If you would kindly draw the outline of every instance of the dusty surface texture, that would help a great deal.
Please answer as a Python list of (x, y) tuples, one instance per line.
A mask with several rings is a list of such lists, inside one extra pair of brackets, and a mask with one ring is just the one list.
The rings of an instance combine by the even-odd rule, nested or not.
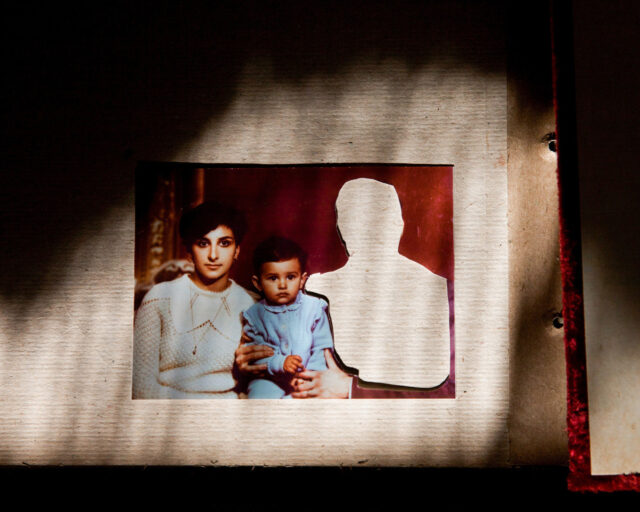
[(559, 260), (557, 162), (556, 153), (550, 150), (555, 124), (551, 85), (550, 33), (544, 13), (534, 10), (529, 25), (509, 24), (508, 68), (509, 232), (510, 316), (510, 416), (509, 423), (510, 461), (514, 464), (567, 464), (566, 410), (566, 381), (563, 332), (561, 318), (562, 304)]
[[(509, 295), (507, 215), (507, 84), (504, 10), (500, 5), (444, 3), (368, 8), (353, 1), (348, 7), (284, 7), (276, 13), (261, 7), (176, 7), (151, 13), (131, 7), (128, 11), (86, 14), (84, 24), (64, 23), (63, 13), (40, 11), (37, 18), (14, 12), (7, 30), (15, 50), (9, 58), (9, 135), (3, 142), (2, 217), (5, 248), (2, 254), (0, 376), (0, 462), (7, 464), (257, 464), (492, 466), (509, 464), (508, 421), (510, 398), (509, 373)], [(454, 165), (454, 208), (457, 399), (447, 400), (251, 402), (247, 401), (131, 401), (131, 380), (134, 231), (133, 172), (139, 160), (215, 163), (417, 163)], [(540, 425), (561, 412), (550, 406)], [(548, 272), (552, 256), (539, 264)]]
[[(637, 308), (640, 303), (640, 246), (638, 234), (638, 193), (640, 177), (637, 171), (640, 136), (637, 125), (639, 75), (636, 69), (638, 54), (638, 36), (635, 28), (640, 16), (639, 4), (619, 1), (613, 8), (602, 2), (575, 3), (574, 8), (575, 74), (582, 244), (587, 385), (592, 475), (640, 473), (640, 315)], [(600, 45), (593, 41), (591, 27), (600, 27), (602, 23), (613, 28)]]

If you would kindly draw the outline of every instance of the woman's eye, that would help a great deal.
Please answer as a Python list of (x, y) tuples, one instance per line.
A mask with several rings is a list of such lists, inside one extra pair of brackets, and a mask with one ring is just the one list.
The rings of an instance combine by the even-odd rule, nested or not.
[(202, 248), (207, 246), (208, 244), (209, 243), (205, 240), (198, 240), (196, 243), (197, 246)]
[(231, 245), (231, 241), (229, 240), (223, 240), (219, 242), (219, 245), (222, 247), (229, 247)]

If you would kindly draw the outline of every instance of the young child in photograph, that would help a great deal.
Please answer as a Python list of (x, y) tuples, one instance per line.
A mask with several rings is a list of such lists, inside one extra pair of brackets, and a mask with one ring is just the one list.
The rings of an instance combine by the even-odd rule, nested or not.
[(324, 349), (334, 349), (330, 325), (327, 315), (327, 303), (323, 300), (301, 292), (308, 276), (305, 271), (306, 254), (295, 242), (281, 237), (271, 237), (260, 244), (255, 251), (253, 260), (255, 275), (251, 276), (254, 286), (262, 293), (263, 299), (244, 312), (244, 331), (251, 339), (251, 344), (265, 344), (274, 349), (274, 355), (256, 362), (267, 365), (267, 377), (252, 379), (248, 385), (248, 398), (290, 398), (291, 382), (297, 372), (305, 370), (327, 370)]

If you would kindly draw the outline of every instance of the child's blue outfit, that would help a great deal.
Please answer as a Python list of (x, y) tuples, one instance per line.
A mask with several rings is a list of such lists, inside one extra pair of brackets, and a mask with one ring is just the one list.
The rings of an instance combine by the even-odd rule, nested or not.
[(251, 345), (265, 344), (274, 349), (274, 355), (257, 361), (253, 364), (267, 364), (267, 377), (255, 379), (248, 383), (248, 398), (280, 398), (289, 397), (290, 390), (289, 383), (293, 376), (284, 372), (283, 365), (286, 357), (290, 355), (299, 355), (306, 370), (327, 370), (324, 349), (333, 349), (333, 343), (329, 320), (327, 314), (327, 301), (299, 292), (294, 302), (288, 305), (270, 305), (264, 299), (255, 304), (243, 313), (245, 321), (244, 331), (252, 340)]

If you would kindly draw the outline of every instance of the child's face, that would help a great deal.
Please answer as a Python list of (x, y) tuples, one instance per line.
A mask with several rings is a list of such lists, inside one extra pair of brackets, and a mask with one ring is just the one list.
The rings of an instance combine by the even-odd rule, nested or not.
[(262, 264), (260, 276), (253, 276), (253, 282), (257, 289), (263, 292), (266, 299), (269, 303), (282, 305), (294, 303), (298, 293), (302, 289), (307, 278), (306, 272), (302, 272), (300, 262), (296, 257), (292, 259), (276, 262), (267, 262)]

